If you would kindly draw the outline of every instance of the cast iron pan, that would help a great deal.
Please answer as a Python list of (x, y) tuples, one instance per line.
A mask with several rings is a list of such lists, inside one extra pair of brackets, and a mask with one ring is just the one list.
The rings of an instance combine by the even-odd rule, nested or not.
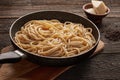
[[(97, 46), (100, 39), (100, 33), (98, 29), (94, 23), (93, 23), (89, 20), (77, 15), (71, 13), (59, 11), (40, 11), (38, 12), (34, 12), (23, 16), (16, 20), (11, 26), (9, 32), (10, 38), (13, 45), (16, 50), (15, 51), (11, 51), (6, 53), (0, 54), (0, 62), (1, 64), (6, 63), (12, 63), (20, 61), (23, 58), (25, 58), (30, 61), (34, 63), (41, 64), (39, 65), (55, 66), (65, 66), (72, 65), (78, 63), (84, 59), (88, 58), (91, 54), (95, 51), (96, 47)], [(21, 26), (22, 26), (27, 22), (31, 20), (43, 20), (41, 19), (46, 19), (48, 20), (53, 19), (57, 19), (62, 22), (69, 21), (76, 23), (81, 23), (85, 26), (87, 27), (91, 27), (93, 30), (93, 35), (95, 38), (97, 42), (96, 43), (92, 48), (85, 52), (81, 54), (70, 57), (65, 58), (57, 57), (46, 57), (34, 54), (26, 51), (17, 46), (16, 43), (15, 44), (13, 37), (14, 39), (15, 34), (19, 29), (20, 31)]]

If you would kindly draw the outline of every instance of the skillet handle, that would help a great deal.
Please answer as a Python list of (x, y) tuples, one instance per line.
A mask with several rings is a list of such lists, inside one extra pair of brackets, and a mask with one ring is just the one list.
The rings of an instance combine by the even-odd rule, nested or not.
[(7, 63), (14, 63), (18, 62), (22, 59), (22, 55), (23, 56), (25, 55), (21, 53), (22, 54), (17, 54), (20, 53), (17, 49), (16, 51), (11, 51), (4, 53), (0, 54), (0, 64)]

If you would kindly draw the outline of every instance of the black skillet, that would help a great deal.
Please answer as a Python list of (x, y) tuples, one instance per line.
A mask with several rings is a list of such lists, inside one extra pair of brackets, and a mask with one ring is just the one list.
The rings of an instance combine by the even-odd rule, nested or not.
[[(63, 66), (72, 65), (78, 63), (82, 60), (87, 58), (95, 51), (96, 47), (97, 46), (100, 39), (100, 33), (98, 29), (95, 24), (90, 21), (91, 20), (85, 19), (85, 18), (71, 13), (59, 11), (41, 11), (37, 12), (34, 12), (23, 16), (16, 20), (11, 26), (9, 32), (10, 38), (13, 45), (16, 50), (5, 53), (0, 54), (0, 62), (1, 64), (6, 63), (12, 63), (20, 61), (23, 58), (25, 58), (34, 63), (40, 64), (41, 65), (58, 66)], [(91, 27), (93, 30), (93, 35), (95, 38), (97, 42), (96, 43), (92, 48), (85, 52), (81, 54), (69, 57), (64, 58), (58, 57), (49, 57), (37, 55), (26, 51), (17, 46), (16, 43), (15, 44), (13, 37), (14, 39), (15, 34), (19, 29), (20, 31), (21, 26), (22, 26), (27, 22), (31, 20), (43, 20), (41, 19), (46, 19), (48, 20), (53, 19), (57, 19), (62, 22), (69, 21), (76, 23), (81, 23), (86, 27)]]

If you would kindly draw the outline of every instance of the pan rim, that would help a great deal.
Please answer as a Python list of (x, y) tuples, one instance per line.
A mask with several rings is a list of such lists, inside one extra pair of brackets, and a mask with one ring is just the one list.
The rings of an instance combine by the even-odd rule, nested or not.
[[(100, 32), (96, 25), (90, 20), (80, 15), (75, 14), (70, 12), (63, 11), (51, 10), (39, 10), (41, 11), (36, 11), (28, 13), (20, 17), (14, 21), (10, 27), (9, 32), (10, 39), (12, 40), (13, 44), (16, 44), (14, 45), (18, 47), (16, 48), (19, 48), (22, 52), (26, 52), (24, 53), (23, 54), (27, 53), (38, 57), (39, 57), (51, 59), (66, 59), (75, 57), (85, 54), (90, 51), (97, 46), (100, 40)], [(17, 45), (14, 40), (12, 36), (12, 29), (14, 25), (19, 19), (23, 18), (32, 14), (38, 13), (42, 13), (40, 12), (57, 12), (69, 14), (73, 15), (78, 16), (85, 19), (93, 25), (96, 29), (98, 33), (98, 37), (95, 44), (89, 49), (85, 51), (80, 53), (73, 56), (63, 57), (56, 57), (44, 56), (30, 52), (26, 51), (27, 50), (20, 48), (22, 47), (17, 46)], [(84, 25), (84, 24), (83, 23), (83, 25)]]

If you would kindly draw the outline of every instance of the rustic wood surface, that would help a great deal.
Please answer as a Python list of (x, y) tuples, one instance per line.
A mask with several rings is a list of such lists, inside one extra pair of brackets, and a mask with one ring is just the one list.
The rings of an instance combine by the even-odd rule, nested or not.
[[(105, 30), (109, 28), (110, 26), (115, 27), (117, 26), (120, 27), (120, 0), (103, 0), (111, 10), (110, 14), (106, 17), (104, 18), (103, 23), (100, 29), (101, 35), (101, 40), (104, 41), (105, 45), (104, 49), (100, 54), (86, 62), (85, 62), (74, 67), (65, 72), (57, 78), (55, 79), (58, 80), (120, 80), (120, 40), (116, 41), (112, 41), (106, 38), (105, 35), (106, 34)], [(71, 12), (75, 14), (84, 16), (85, 18), (85, 15), (82, 9), (82, 5), (86, 3), (90, 2), (90, 0), (0, 0), (0, 49), (12, 44), (11, 43), (9, 37), (9, 29), (11, 24), (19, 17), (27, 13), (35, 11), (46, 10), (55, 10), (66, 11)]]
[[(54, 80), (60, 75), (64, 72), (77, 65), (66, 66), (64, 67), (53, 67), (41, 66), (30, 62), (24, 59), (19, 62), (14, 64), (4, 64), (1, 66), (0, 73), (0, 80)], [(91, 58), (98, 54), (104, 47), (104, 45), (103, 41), (100, 41), (98, 45), (96, 50), (95, 51), (90, 57)], [(14, 50), (15, 49), (11, 46), (9, 46), (4, 48), (1, 50), (2, 55), (3, 54), (6, 52)]]

